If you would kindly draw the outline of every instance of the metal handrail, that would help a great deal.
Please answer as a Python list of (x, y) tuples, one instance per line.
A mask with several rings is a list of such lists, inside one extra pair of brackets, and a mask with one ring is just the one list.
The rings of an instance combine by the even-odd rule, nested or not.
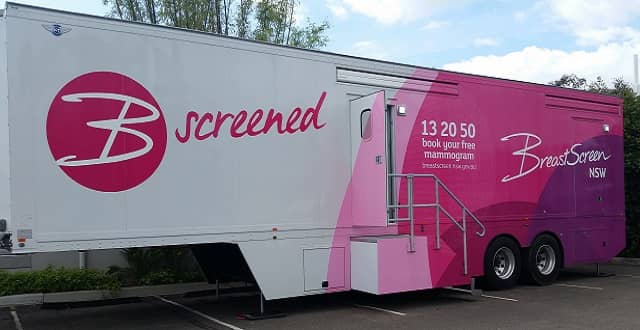
[[(398, 204), (387, 204), (387, 209), (393, 209), (408, 208), (408, 218), (389, 218), (388, 221), (401, 222), (406, 221), (410, 221), (410, 252), (415, 252), (415, 239), (414, 226), (415, 222), (414, 213), (414, 208), (420, 208), (435, 207), (436, 211), (436, 249), (440, 249), (440, 212), (442, 211), (451, 222), (462, 231), (463, 235), (464, 273), (468, 275), (467, 234), (466, 217), (467, 213), (472, 219), (482, 230), (475, 233), (482, 238), (486, 233), (486, 228), (479, 220), (453, 193), (438, 177), (432, 174), (402, 174), (392, 173), (387, 175), (391, 178), (403, 177), (407, 178), (408, 205)], [(435, 186), (435, 203), (418, 204), (414, 204), (414, 178), (430, 178), (434, 180)], [(447, 194), (462, 208), (462, 220), (460, 224), (440, 203), (439, 196), (440, 187), (442, 187)], [(391, 186), (395, 186), (395, 182)]]
[(465, 229), (464, 228), (464, 226), (458, 223), (453, 217), (444, 207), (440, 206), (440, 211), (442, 211), (451, 221), (452, 222), (461, 230)]
[(486, 233), (486, 228), (474, 214), (470, 212), (470, 211), (451, 191), (445, 184), (440, 181), (437, 177), (433, 176), (434, 178), (438, 183), (448, 194), (454, 201), (456, 201), (459, 206), (471, 216), (472, 220), (481, 227), (482, 231), (483, 232), (476, 232), (476, 233), (479, 237), (483, 237)]

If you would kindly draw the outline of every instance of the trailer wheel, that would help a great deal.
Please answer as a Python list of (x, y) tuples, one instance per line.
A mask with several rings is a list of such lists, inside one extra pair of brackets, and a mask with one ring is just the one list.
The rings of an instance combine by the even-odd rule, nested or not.
[(561, 257), (560, 246), (557, 240), (553, 237), (547, 234), (543, 234), (536, 238), (528, 250), (525, 265), (525, 272), (527, 279), (535, 284), (542, 285), (548, 285), (554, 282), (558, 276), (561, 264)]
[(488, 289), (501, 290), (510, 288), (516, 285), (521, 271), (521, 262), (520, 249), (518, 245), (513, 239), (506, 237), (498, 237), (490, 244), (486, 251), (484, 261), (484, 281)]

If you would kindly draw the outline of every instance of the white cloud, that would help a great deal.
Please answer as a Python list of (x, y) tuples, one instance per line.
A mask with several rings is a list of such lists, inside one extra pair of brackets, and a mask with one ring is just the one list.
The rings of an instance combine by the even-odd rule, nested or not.
[(373, 41), (360, 41), (355, 43), (354, 43), (353, 47), (356, 48), (361, 48), (370, 47), (376, 43)]
[(496, 40), (497, 39), (484, 37), (485, 38), (477, 38), (473, 40), (473, 44), (478, 47), (494, 47), (499, 45), (499, 42)]
[(543, 5), (550, 9), (555, 16), (560, 19), (566, 21), (570, 26), (578, 28), (603, 28), (603, 27), (624, 25), (628, 23), (640, 14), (640, 0), (608, 0), (604, 1), (600, 0), (544, 0)]
[(348, 18), (349, 14), (348, 10), (339, 2), (336, 0), (328, 0), (327, 2), (326, 0), (326, 5), (330, 10), (332, 13), (334, 17), (344, 20), (344, 19)]
[(437, 12), (450, 7), (463, 5), (473, 0), (460, 0), (456, 1), (442, 0), (348, 0), (340, 0), (345, 7), (349, 7), (351, 11), (373, 18), (377, 21), (384, 24), (393, 24), (401, 22), (412, 22), (429, 16)]
[(450, 23), (446, 21), (431, 21), (424, 25), (422, 29), (425, 30), (432, 30), (444, 28), (450, 26)]
[(386, 60), (390, 58), (390, 54), (386, 48), (381, 46), (378, 42), (370, 40), (363, 40), (365, 41), (360, 41), (353, 44), (350, 50), (345, 53), (355, 56), (378, 59), (382, 60)]
[(513, 17), (516, 22), (524, 22), (527, 18), (527, 13), (523, 11), (518, 11), (513, 14)]
[[(533, 7), (526, 11), (518, 11), (513, 14), (514, 21), (521, 22), (535, 15), (540, 17), (542, 25), (551, 23), (575, 36), (577, 45), (594, 47), (587, 50), (570, 51), (533, 46), (501, 55), (478, 56), (464, 61), (444, 65), (443, 69), (533, 82), (544, 83), (555, 80), (565, 74), (573, 73), (591, 80), (601, 75), (608, 82), (620, 77), (628, 81), (633, 80), (633, 55), (640, 53), (640, 31), (632, 27), (631, 23), (640, 18), (640, 0), (539, 0)], [(484, 38), (474, 40), (475, 45), (489, 46), (490, 42)]]
[(594, 46), (605, 44), (612, 41), (629, 40), (640, 40), (640, 32), (630, 27), (617, 27), (614, 26), (601, 29), (589, 28), (582, 29), (575, 32), (578, 44), (584, 46)]
[(518, 51), (502, 55), (480, 56), (456, 63), (447, 64), (443, 68), (448, 70), (541, 83), (546, 83), (557, 79), (563, 75), (573, 73), (591, 80), (600, 75), (608, 82), (615, 78), (622, 77), (628, 81), (632, 81), (633, 75), (633, 54), (640, 52), (640, 43), (625, 42), (627, 43), (614, 43), (602, 46), (593, 51), (576, 51), (570, 52), (530, 46)]
[(592, 0), (541, 0), (538, 4), (538, 8), (551, 13), (552, 20), (564, 27), (576, 36), (578, 45), (591, 46), (614, 41), (619, 42), (636, 38), (640, 33), (627, 25), (640, 17), (640, 0), (608, 0), (604, 1)]
[(309, 16), (309, 9), (301, 3), (300, 3), (296, 6), (294, 14), (294, 24), (299, 27), (301, 27), (305, 25), (307, 19)]

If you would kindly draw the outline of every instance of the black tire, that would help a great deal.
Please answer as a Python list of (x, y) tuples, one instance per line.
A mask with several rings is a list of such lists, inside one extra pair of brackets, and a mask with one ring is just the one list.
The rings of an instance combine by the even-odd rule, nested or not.
[(498, 237), (490, 244), (485, 253), (484, 262), (484, 283), (486, 289), (497, 290), (502, 290), (511, 288), (516, 285), (521, 272), (521, 263), (520, 248), (516, 242), (512, 239), (507, 237)]
[(524, 273), (528, 282), (539, 285), (550, 285), (557, 279), (562, 263), (562, 254), (560, 245), (556, 239), (550, 235), (546, 234), (541, 234), (533, 242), (527, 252), (524, 267)]

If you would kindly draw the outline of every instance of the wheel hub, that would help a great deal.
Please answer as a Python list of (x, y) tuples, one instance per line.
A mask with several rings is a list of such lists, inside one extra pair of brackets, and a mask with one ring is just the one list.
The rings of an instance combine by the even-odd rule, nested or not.
[(538, 248), (536, 255), (536, 265), (539, 272), (543, 275), (548, 275), (552, 273), (555, 269), (556, 265), (556, 254), (554, 250), (551, 246), (547, 245), (543, 245)]
[(495, 252), (493, 259), (493, 265), (494, 271), (497, 277), (504, 280), (510, 278), (513, 274), (515, 270), (515, 256), (512, 250), (504, 246), (499, 249)]

